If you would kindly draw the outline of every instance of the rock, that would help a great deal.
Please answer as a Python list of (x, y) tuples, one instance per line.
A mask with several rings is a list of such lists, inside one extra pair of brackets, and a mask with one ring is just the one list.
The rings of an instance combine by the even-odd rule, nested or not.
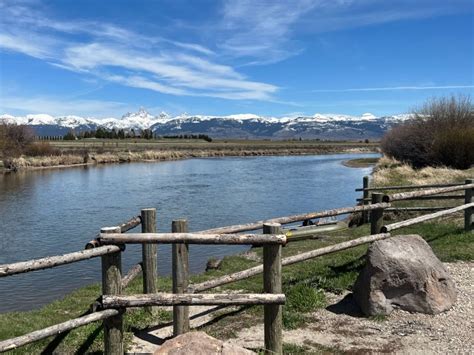
[(359, 275), (354, 286), (354, 298), (365, 315), (389, 315), (395, 306), (406, 311), (432, 314), (436, 314), (450, 309), (455, 302), (457, 293), (453, 281), (444, 266), (434, 254), (429, 245), (418, 235), (407, 235), (393, 237), (388, 239), (375, 242), (368, 248), (366, 265)]
[(222, 261), (222, 259), (210, 258), (207, 262), (206, 267), (206, 271), (217, 269), (219, 269), (221, 265)]
[(244, 355), (255, 354), (254, 352), (238, 346), (227, 343), (209, 336), (203, 332), (188, 332), (167, 341), (153, 354), (158, 355), (163, 355), (167, 354), (174, 355), (183, 355), (187, 354), (200, 355), (216, 355), (220, 354), (227, 355)]

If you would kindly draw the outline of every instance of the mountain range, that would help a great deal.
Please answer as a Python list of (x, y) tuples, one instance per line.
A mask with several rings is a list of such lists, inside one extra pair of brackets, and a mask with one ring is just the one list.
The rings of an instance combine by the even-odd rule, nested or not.
[(22, 124), (31, 126), (39, 136), (54, 136), (63, 135), (72, 130), (77, 132), (95, 130), (99, 128), (112, 129), (129, 131), (133, 130), (137, 133), (145, 129), (150, 129), (157, 135), (206, 134), (213, 138), (232, 138), (249, 139), (253, 138), (276, 139), (290, 139), (294, 138), (311, 139), (327, 139), (334, 140), (338, 139), (355, 140), (380, 138), (389, 128), (410, 118), (410, 114), (377, 117), (369, 113), (358, 116), (353, 116), (337, 114), (316, 114), (312, 116), (297, 116), (280, 118), (260, 116), (252, 114), (241, 114), (222, 116), (189, 115), (185, 114), (173, 117), (163, 112), (158, 115), (153, 115), (142, 108), (138, 112), (125, 114), (120, 118), (101, 118), (83, 117), (70, 115), (54, 117), (46, 114), (33, 114), (24, 116), (0, 115), (0, 123), (15, 124)]

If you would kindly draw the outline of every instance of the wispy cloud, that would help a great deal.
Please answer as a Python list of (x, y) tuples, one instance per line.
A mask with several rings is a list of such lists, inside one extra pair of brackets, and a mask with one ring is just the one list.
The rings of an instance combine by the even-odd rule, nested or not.
[(140, 34), (112, 24), (81, 21), (67, 22), (50, 18), (44, 22), (45, 15), (38, 10), (21, 5), (7, 6), (3, 4), (0, 9), (11, 16), (7, 16), (7, 25), (0, 30), (0, 49), (15, 51), (44, 60), (57, 67), (73, 71), (130, 87), (147, 89), (170, 95), (204, 96), (238, 100), (270, 100), (279, 88), (275, 85), (250, 80), (244, 75), (236, 71), (232, 66), (216, 62), (214, 51), (198, 43), (190, 43)]
[(347, 92), (367, 92), (390, 91), (399, 91), (422, 90), (438, 90), (461, 89), (474, 89), (474, 85), (441, 85), (439, 86), (404, 86), (382, 87), (375, 87), (359, 88), (337, 89), (322, 89), (312, 90), (312, 92), (328, 93)]
[(303, 44), (295, 40), (296, 34), (316, 35), (322, 33), (399, 21), (433, 17), (447, 15), (460, 12), (473, 12), (472, 5), (472, 0), (419, 0), (415, 1), (399, 0), (384, 1), (380, 0), (266, 0), (262, 1), (242, 0), (225, 0), (222, 10), (222, 17), (219, 28), (223, 35), (218, 44), (220, 49), (229, 55), (236, 57), (247, 57), (247, 64), (266, 64), (280, 61), (292, 56), (297, 55), (304, 51)]

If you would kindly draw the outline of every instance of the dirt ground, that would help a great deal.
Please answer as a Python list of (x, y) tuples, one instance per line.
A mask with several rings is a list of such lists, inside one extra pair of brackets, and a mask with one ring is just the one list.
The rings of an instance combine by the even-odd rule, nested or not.
[[(311, 314), (311, 321), (305, 328), (284, 331), (284, 343), (304, 346), (316, 352), (326, 349), (332, 349), (336, 352), (357, 353), (402, 353), (445, 354), (449, 353), (462, 354), (474, 354), (474, 262), (458, 262), (456, 263), (445, 263), (458, 289), (458, 297), (455, 306), (449, 311), (436, 315), (419, 314), (396, 310), (390, 316), (380, 319), (369, 319), (362, 316), (353, 301), (350, 293), (339, 295), (327, 294), (329, 306)], [(163, 341), (172, 334), (172, 326), (149, 330), (136, 335), (130, 353), (146, 353), (155, 351)], [(228, 340), (230, 343), (253, 349), (263, 348), (263, 323), (237, 332), (236, 337)], [(190, 325), (196, 326), (209, 322), (213, 317), (211, 313), (194, 319)], [(209, 307), (192, 307), (191, 315), (207, 311)]]

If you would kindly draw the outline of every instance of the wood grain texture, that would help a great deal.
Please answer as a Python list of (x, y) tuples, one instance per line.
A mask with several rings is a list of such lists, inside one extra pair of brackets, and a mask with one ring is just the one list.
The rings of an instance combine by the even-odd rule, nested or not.
[(428, 190), (417, 191), (405, 192), (388, 195), (384, 195), (383, 202), (389, 202), (410, 199), (408, 198), (417, 197), (431, 195), (435, 195), (445, 193), (456, 191), (465, 190), (469, 188), (470, 189), (474, 188), (474, 183), (469, 183), (471, 184), (466, 184), (448, 187), (428, 189)]
[[(178, 294), (182, 294), (187, 291), (189, 280), (189, 248), (187, 244), (172, 244), (172, 283), (173, 293)], [(189, 315), (189, 306), (173, 306), (173, 335), (175, 336), (186, 333), (190, 330)], [(172, 233), (188, 233), (188, 225), (186, 220), (174, 220), (172, 223)]]
[[(270, 294), (278, 294), (282, 293), (282, 266), (281, 259), (282, 245), (265, 245), (263, 248), (263, 274), (264, 292)], [(264, 332), (265, 354), (282, 354), (282, 306), (276, 304), (264, 305)], [(281, 225), (276, 223), (263, 225), (263, 234), (274, 234), (281, 233)]]
[(74, 319), (36, 331), (14, 338), (2, 341), (0, 341), (0, 352), (2, 352), (15, 349), (22, 346), (48, 337), (62, 333), (69, 330), (74, 329), (87, 324), (105, 319), (119, 314), (119, 311), (114, 309), (111, 309), (98, 312)]
[(286, 236), (282, 234), (280, 235), (243, 234), (211, 234), (189, 233), (130, 233), (128, 234), (101, 234), (101, 241), (105, 244), (118, 244), (122, 243), (137, 244), (158, 244), (176, 243), (199, 244), (263, 244), (286, 244)]
[[(383, 209), (377, 209), (372, 211), (371, 212), (370, 216), (371, 228), (371, 233), (372, 235), (380, 233), (383, 223)], [(372, 204), (377, 204), (381, 202), (383, 197), (383, 194), (379, 193), (372, 193), (371, 197), (372, 201)]]
[(121, 249), (117, 246), (109, 245), (91, 249), (56, 256), (52, 256), (43, 258), (20, 262), (0, 265), (0, 277), (10, 276), (11, 275), (33, 271), (51, 268), (62, 265), (68, 264), (101, 256), (108, 254), (119, 252)]
[[(120, 295), (122, 291), (121, 267), (121, 251), (115, 253), (102, 256), (102, 294), (113, 295)], [(104, 327), (104, 353), (107, 355), (120, 355), (124, 353), (123, 344), (123, 320), (122, 311), (120, 311), (118, 315), (105, 319), (103, 323)], [(105, 235), (108, 233), (120, 233), (120, 227), (107, 227), (101, 229), (101, 235)]]
[(237, 294), (233, 293), (205, 294), (181, 294), (157, 293), (155, 294), (147, 294), (126, 296), (116, 295), (103, 295), (102, 302), (104, 308), (137, 307), (141, 307), (149, 305), (160, 306), (187, 305), (252, 305), (267, 304), (271, 303), (276, 304), (285, 304), (285, 294)]
[(450, 214), (468, 209), (473, 207), (474, 203), (470, 203), (463, 205), (459, 206), (449, 209), (421, 216), (387, 225), (383, 226), (381, 229), (382, 232), (385, 233), (404, 227), (416, 224)]

